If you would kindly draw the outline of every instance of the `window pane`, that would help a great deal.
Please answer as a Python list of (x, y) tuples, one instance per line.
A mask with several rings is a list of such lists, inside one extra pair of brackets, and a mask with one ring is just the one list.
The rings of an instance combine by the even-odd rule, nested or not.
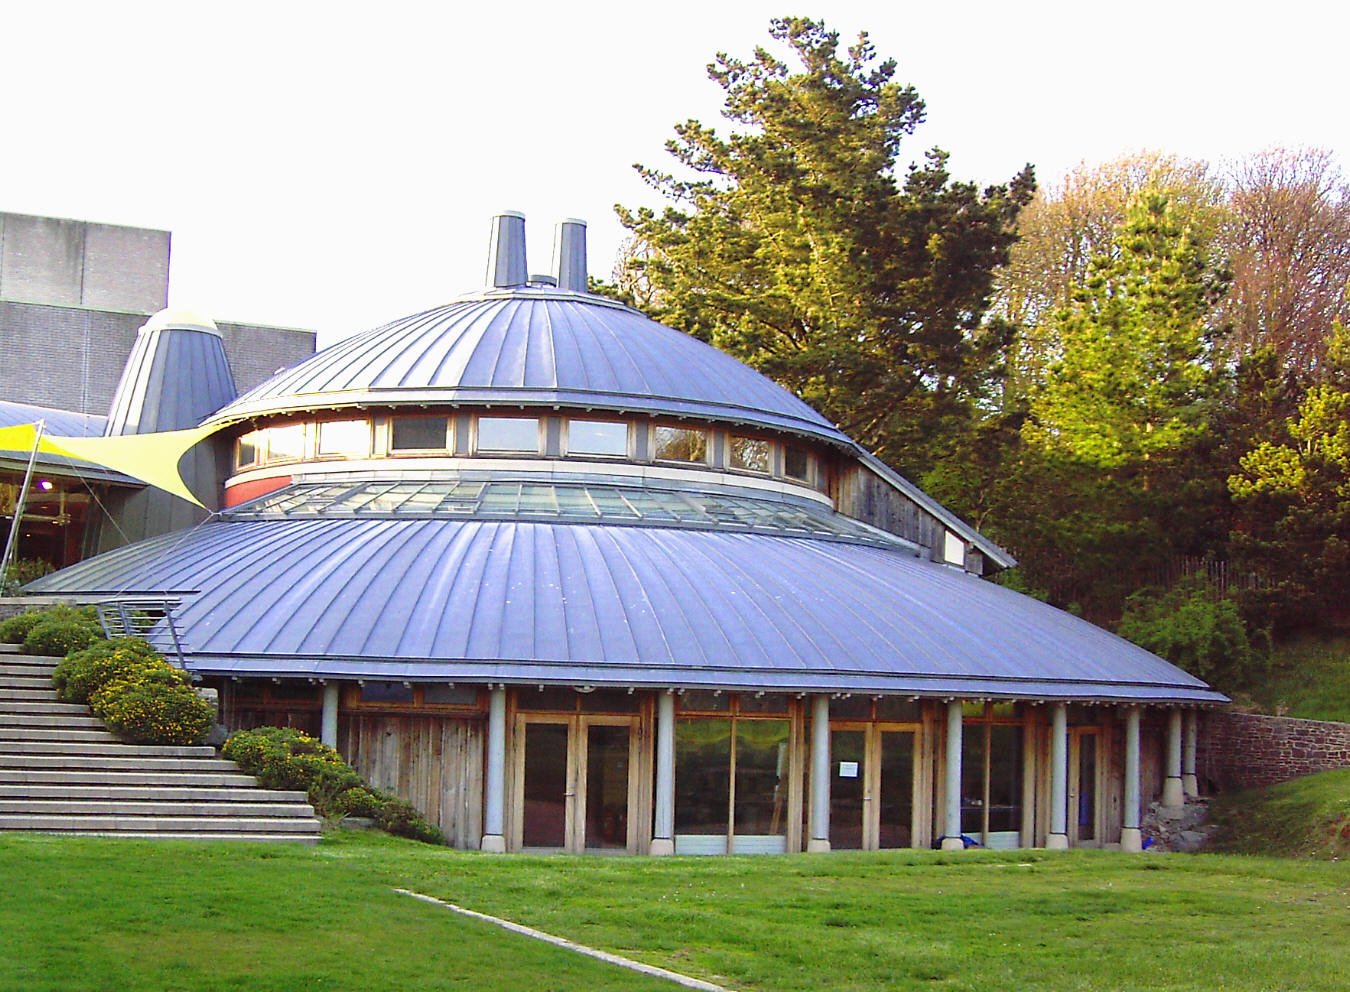
[(910, 847), (912, 843), (911, 831), (913, 808), (913, 770), (914, 733), (907, 731), (881, 733), (881, 794), (879, 848)]
[(478, 706), (478, 690), (473, 688), (461, 688), (445, 684), (428, 684), (423, 687), (423, 700), (426, 705)]
[(369, 422), (364, 420), (322, 421), (318, 426), (318, 453), (325, 455), (367, 456), (370, 452), (370, 429)]
[(904, 723), (917, 722), (921, 719), (921, 708), (918, 701), (900, 697), (888, 696), (877, 700), (877, 717), (879, 721)]
[(628, 427), (626, 423), (573, 420), (568, 422), (568, 434), (567, 449), (569, 454), (585, 454), (623, 457), (628, 454)]
[(995, 724), (990, 730), (989, 831), (993, 832), (1006, 831), (1017, 831), (1021, 829), (1022, 773), (1023, 762), (1022, 727)]
[(780, 835), (786, 832), (787, 765), (789, 723), (784, 720), (740, 720), (736, 726), (735, 832), (738, 836), (755, 835)]
[(739, 696), (739, 710), (743, 713), (760, 713), (785, 714), (788, 709), (788, 696), (780, 693), (761, 694), (743, 693)]
[(809, 458), (805, 449), (794, 445), (784, 445), (783, 470), (785, 475), (790, 478), (806, 481), (809, 479)]
[(657, 426), (655, 430), (654, 458), (657, 460), (702, 463), (706, 462), (707, 450), (707, 435), (705, 431), (662, 426)]
[(410, 703), (414, 700), (412, 688), (401, 683), (391, 682), (368, 682), (361, 687), (361, 702), (384, 703)]
[(259, 431), (254, 431), (242, 436), (237, 442), (236, 457), (236, 466), (242, 468), (255, 464), (259, 459), (259, 452), (260, 442), (263, 440)]
[(294, 424), (289, 426), (271, 428), (266, 431), (269, 460), (295, 460), (303, 457), (305, 445), (305, 424)]
[(391, 421), (391, 435), (390, 444), (391, 450), (443, 450), (447, 449), (448, 421), (446, 417), (394, 417)]
[(675, 830), (682, 834), (726, 834), (727, 825), (730, 778), (731, 721), (724, 719), (678, 719), (675, 728)]
[(520, 452), (538, 453), (539, 445), (538, 418), (528, 418), (480, 417), (478, 421), (478, 451)]
[(961, 832), (978, 840), (983, 832), (984, 796), (984, 761), (987, 725), (968, 725), (963, 728), (962, 741), (961, 796)]
[(690, 690), (682, 694), (678, 700), (680, 710), (685, 711), (712, 712), (724, 712), (729, 710), (730, 698), (728, 694), (705, 690)]
[(770, 443), (764, 440), (734, 435), (730, 439), (730, 466), (735, 469), (767, 474), (770, 469)]

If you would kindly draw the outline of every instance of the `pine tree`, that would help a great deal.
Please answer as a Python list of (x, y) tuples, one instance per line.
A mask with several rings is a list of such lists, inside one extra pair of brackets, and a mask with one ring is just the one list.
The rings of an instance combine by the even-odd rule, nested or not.
[(815, 21), (792, 17), (771, 22), (772, 39), (788, 45), (801, 65), (797, 71), (761, 47), (750, 62), (719, 54), (708, 73), (725, 91), (724, 115), (735, 131), (726, 138), (696, 120), (678, 126), (667, 148), (683, 169), (680, 176), (639, 166), (641, 175), (671, 202), (664, 211), (616, 209), (635, 240), (620, 281), (630, 289), (641, 286), (644, 303), (658, 319), (719, 346), (792, 389), (864, 444), (907, 471), (917, 471), (932, 462), (948, 422), (962, 423), (996, 371), (1004, 336), (983, 326), (995, 267), (1006, 261), (1017, 213), (1035, 189), (1029, 166), (1008, 184), (981, 191), (950, 179), (946, 154), (935, 149), (901, 178), (896, 174), (900, 147), (924, 119), (924, 105), (913, 88), (894, 82), (895, 62), (879, 60), (865, 33), (843, 54), (836, 34)]

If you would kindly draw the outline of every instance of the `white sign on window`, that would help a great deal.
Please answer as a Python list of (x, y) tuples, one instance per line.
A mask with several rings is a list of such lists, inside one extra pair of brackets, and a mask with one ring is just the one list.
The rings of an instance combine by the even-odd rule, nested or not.
[(855, 761), (840, 761), (838, 775), (842, 778), (857, 778), (859, 775), (859, 763)]

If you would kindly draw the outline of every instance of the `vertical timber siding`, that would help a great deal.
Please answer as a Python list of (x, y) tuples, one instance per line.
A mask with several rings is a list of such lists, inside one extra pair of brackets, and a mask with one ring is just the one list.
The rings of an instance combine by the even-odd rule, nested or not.
[(373, 787), (404, 797), (444, 832), (449, 843), (457, 848), (475, 849), (481, 840), (485, 725), (482, 719), (408, 715), (348, 713), (339, 723), (339, 750)]
[(832, 479), (831, 494), (839, 512), (916, 543), (941, 556), (945, 527), (891, 485), (862, 465), (852, 464), (841, 467)]

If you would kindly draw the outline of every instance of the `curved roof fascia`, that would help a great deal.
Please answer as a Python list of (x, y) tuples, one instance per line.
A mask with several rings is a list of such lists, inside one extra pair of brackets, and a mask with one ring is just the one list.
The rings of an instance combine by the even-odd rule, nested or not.
[(445, 405), (561, 407), (632, 412), (730, 422), (804, 435), (846, 447), (850, 440), (814, 409), (771, 380), (715, 348), (604, 297), (557, 290), (513, 289), (475, 294), (340, 341), (274, 377), (213, 414), (208, 424), (324, 407)]
[(176, 614), (190, 666), (205, 673), (319, 677), (870, 692), (944, 696), (1221, 704), (1226, 698), (1163, 659), (1064, 612), (958, 570), (880, 547), (758, 534), (491, 520), (310, 520), (217, 522), (107, 553), (30, 584), (26, 591), (92, 598), (102, 595), (173, 596), (182, 602)]

